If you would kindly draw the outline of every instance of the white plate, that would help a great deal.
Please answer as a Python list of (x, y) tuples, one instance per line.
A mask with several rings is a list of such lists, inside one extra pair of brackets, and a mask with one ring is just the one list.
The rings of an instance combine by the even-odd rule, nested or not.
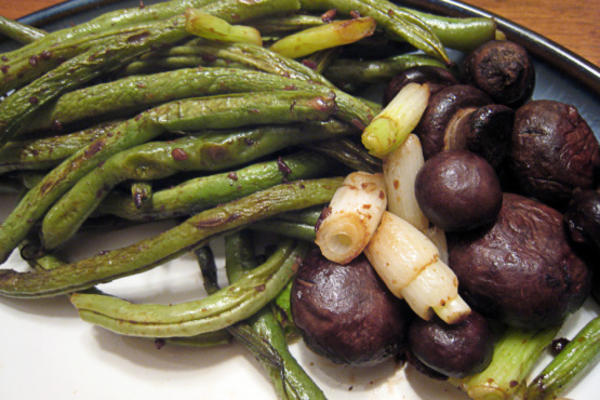
[[(81, 321), (67, 299), (62, 297), (42, 300), (17, 300), (0, 298), (0, 399), (118, 399), (129, 398), (149, 400), (178, 399), (276, 399), (272, 387), (260, 366), (244, 348), (236, 344), (208, 349), (187, 348), (168, 345), (158, 350), (151, 340), (120, 336)], [(358, 368), (336, 365), (314, 354), (300, 342), (292, 346), (293, 353), (330, 399), (466, 400), (466, 396), (446, 383), (429, 379), (408, 366), (398, 365), (392, 361), (374, 368)], [(192, 256), (185, 256), (143, 274), (121, 279), (102, 286), (103, 290), (125, 297), (131, 301), (172, 303), (204, 296), (197, 264)], [(575, 104), (597, 133), (600, 128), (600, 104), (596, 95), (570, 80), (551, 66), (538, 60), (536, 67), (537, 84), (534, 98), (551, 98)], [(87, 235), (78, 242), (78, 257), (104, 249), (116, 248), (165, 228), (165, 223), (126, 229), (109, 235)], [(579, 400), (598, 398), (596, 383), (600, 381), (600, 367), (596, 367), (564, 395)], [(582, 310), (569, 318), (561, 335), (569, 338), (600, 310), (595, 303), (588, 301)], [(113, 4), (82, 16), (60, 20), (56, 27), (66, 26), (71, 20), (78, 22), (117, 5)], [(16, 253), (1, 268), (23, 269), (24, 264)], [(0, 197), (0, 212), (6, 215), (14, 204), (15, 198)], [(534, 371), (539, 371), (550, 358), (546, 357)]]

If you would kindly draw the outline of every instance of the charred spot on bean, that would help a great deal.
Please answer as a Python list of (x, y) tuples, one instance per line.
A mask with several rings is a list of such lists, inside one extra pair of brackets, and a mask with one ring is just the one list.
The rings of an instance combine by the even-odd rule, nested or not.
[(238, 176), (237, 176), (236, 172), (231, 172), (226, 176), (230, 179), (234, 181), (237, 181), (238, 180)]
[(259, 285), (254, 288), (257, 292), (263, 292), (266, 288), (267, 287), (263, 284)]
[(104, 148), (105, 142), (104, 140), (100, 139), (94, 142), (88, 146), (84, 153), (86, 158), (90, 158)]
[(321, 15), (321, 20), (326, 23), (328, 23), (332, 21), (335, 17), (337, 13), (337, 10), (335, 9), (330, 9)]
[(570, 342), (568, 339), (564, 338), (558, 338), (553, 340), (549, 348), (550, 348), (550, 352), (555, 356), (559, 354)]
[(349, 122), (351, 122), (351, 124), (361, 131), (363, 131), (364, 130), (366, 126), (360, 120), (356, 119), (353, 119)]
[(30, 104), (35, 105), (37, 105), (39, 103), (39, 99), (35, 96), (31, 96), (28, 100)]
[(10, 66), (8, 65), (3, 65), (0, 69), (4, 74), (7, 74), (9, 70)]
[(350, 17), (357, 19), (355, 18), (360, 18), (361, 16), (361, 15), (358, 10), (354, 10), (350, 11)]
[(1, 60), (5, 62), (9, 61), (8, 57), (4, 56), (3, 57), (2, 55)]
[(308, 59), (304, 59), (303, 61), (302, 59), (302, 64), (308, 67), (309, 68), (313, 69), (313, 70), (317, 68), (317, 64), (314, 60)]
[(209, 63), (214, 63), (217, 59), (216, 55), (212, 54), (208, 54), (204, 53), (206, 54), (201, 54), (201, 57), (204, 62)]
[(292, 173), (292, 171), (290, 167), (285, 163), (281, 156), (279, 156), (277, 160), (277, 166), (279, 171), (286, 177), (290, 174)]
[(255, 140), (250, 138), (247, 138), (244, 140), (246, 145), (251, 146), (255, 144)]
[(150, 32), (148, 31), (146, 31), (135, 35), (133, 35), (127, 38), (127, 42), (130, 43), (139, 43), (143, 42), (143, 40), (149, 36), (150, 36)]
[(45, 50), (40, 53), (40, 58), (44, 60), (49, 60), (52, 56), (52, 52), (48, 51), (49, 50)]
[(29, 59), (29, 64), (33, 67), (37, 66), (39, 59), (40, 58), (36, 55), (32, 55)]
[(183, 161), (187, 160), (189, 156), (188, 155), (186, 151), (180, 148), (176, 148), (172, 150), (171, 155), (175, 161)]
[(236, 213), (232, 213), (234, 214), (229, 215), (225, 218), (214, 218), (200, 221), (195, 224), (195, 226), (199, 229), (216, 227), (220, 225), (229, 223), (234, 221), (240, 217), (240, 215)]
[(58, 120), (54, 120), (52, 123), (52, 130), (57, 131), (61, 131), (63, 130), (63, 126), (61, 122)]
[(284, 88), (284, 90), (295, 90), (298, 88), (294, 85), (286, 85)]

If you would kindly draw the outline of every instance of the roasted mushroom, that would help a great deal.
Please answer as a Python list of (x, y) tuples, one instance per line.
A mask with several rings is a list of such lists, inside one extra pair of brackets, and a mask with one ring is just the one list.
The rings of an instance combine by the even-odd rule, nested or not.
[(596, 172), (600, 164), (600, 148), (589, 126), (573, 106), (556, 101), (546, 100), (537, 100), (520, 107), (516, 112), (509, 159), (510, 169), (524, 194), (535, 197), (548, 204), (557, 207), (563, 207), (569, 200), (575, 187), (586, 189), (593, 186)]
[(537, 201), (515, 194), (504, 193), (501, 210), (493, 226), (471, 233), (449, 236), (449, 264), (459, 279), (461, 293), (470, 305), (485, 316), (497, 319), (513, 326), (534, 329), (555, 326), (561, 323), (567, 314), (579, 308), (589, 293), (590, 285), (590, 274), (583, 260), (574, 253), (570, 246), (563, 226), (562, 215), (557, 211)]
[(451, 72), (444, 68), (432, 66), (417, 66), (405, 70), (391, 79), (384, 93), (384, 105), (389, 103), (406, 84), (413, 82), (421, 84), (428, 83), (431, 96), (443, 88), (447, 86), (458, 84), (458, 81)]
[(600, 250), (600, 193), (594, 190), (584, 190), (576, 189), (573, 193), (572, 199), (570, 200), (569, 205), (564, 215), (564, 219), (571, 239), (575, 243), (583, 245), (599, 254)]
[(419, 136), (422, 144), (425, 160), (444, 150), (450, 148), (448, 143), (452, 144), (457, 141), (454, 137), (458, 129), (469, 125), (462, 122), (468, 120), (473, 112), (478, 108), (492, 103), (491, 98), (481, 91), (471, 86), (465, 85), (454, 85), (443, 88), (434, 95), (430, 97), (428, 105), (418, 125), (415, 129), (415, 133)]
[(488, 41), (476, 49), (467, 56), (464, 61), (464, 70), (465, 80), (490, 95), (496, 103), (517, 107), (525, 102), (532, 95), (535, 79), (535, 73), (533, 64), (525, 49), (521, 46), (511, 41), (496, 41)]
[(415, 195), (421, 209), (430, 222), (446, 231), (462, 231), (472, 229), (493, 222), (500, 209), (502, 200), (502, 190), (497, 176), (493, 168), (481, 157), (465, 150), (449, 150), (437, 154), (425, 162), (417, 175), (415, 183)]
[(296, 324), (309, 348), (337, 363), (346, 363), (356, 365), (374, 365), (399, 352), (405, 345), (405, 333), (411, 313), (405, 303), (392, 295), (378, 277), (366, 258), (362, 255), (353, 260), (350, 264), (343, 265), (332, 262), (323, 257), (318, 249), (309, 253), (300, 267), (292, 287), (291, 302), (293, 317)]
[(411, 322), (408, 333), (408, 346), (411, 353), (426, 366), (445, 376), (458, 378), (474, 374), (483, 370), (490, 362), (492, 357), (494, 340), (486, 319), (476, 312), (471, 312), (464, 320), (456, 324), (449, 325), (436, 318), (429, 321), (415, 319)]

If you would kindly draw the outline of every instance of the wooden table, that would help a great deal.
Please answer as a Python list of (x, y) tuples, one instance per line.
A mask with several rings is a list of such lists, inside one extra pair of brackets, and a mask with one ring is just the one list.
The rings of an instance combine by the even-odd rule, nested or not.
[[(466, 0), (465, 2), (505, 17), (551, 39), (595, 64), (600, 66), (600, 25), (598, 21), (600, 17), (600, 0)], [(15, 19), (33, 12), (58, 3), (64, 0), (0, 0), (0, 15)]]

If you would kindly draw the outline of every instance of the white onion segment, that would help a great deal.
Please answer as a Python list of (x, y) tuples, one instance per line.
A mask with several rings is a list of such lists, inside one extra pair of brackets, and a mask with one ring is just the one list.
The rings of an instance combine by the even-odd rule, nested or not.
[(444, 230), (434, 225), (430, 225), (427, 229), (424, 230), (424, 234), (435, 244), (440, 254), (440, 258), (444, 263), (448, 264), (448, 251), (446, 235)]
[(379, 227), (365, 250), (365, 254), (373, 267), (391, 292), (399, 298), (404, 298), (416, 314), (425, 319), (431, 318), (434, 310), (446, 323), (456, 323), (471, 311), (469, 307), (458, 295), (458, 280), (452, 270), (441, 260), (437, 247), (419, 230), (408, 222), (390, 212), (385, 212), (383, 216)]
[(439, 253), (435, 245), (420, 231), (408, 222), (393, 213), (385, 212), (378, 229), (365, 250), (365, 254), (380, 277), (392, 293), (398, 297), (403, 297), (402, 290), (426, 267), (439, 259)]
[(404, 219), (420, 230), (425, 231), (429, 225), (429, 221), (423, 213), (420, 208), (415, 195), (415, 182), (417, 174), (424, 163), (424, 159), (421, 144), (419, 139), (415, 134), (410, 134), (402, 146), (399, 147), (387, 156), (383, 162), (383, 171), (386, 190), (388, 197), (388, 210)]
[(345, 179), (343, 184), (335, 193), (329, 205), (327, 213), (317, 228), (315, 243), (319, 246), (324, 257), (339, 264), (347, 264), (362, 252), (369, 242), (375, 231), (387, 206), (387, 199), (382, 173), (372, 174), (360, 171), (349, 174)]

